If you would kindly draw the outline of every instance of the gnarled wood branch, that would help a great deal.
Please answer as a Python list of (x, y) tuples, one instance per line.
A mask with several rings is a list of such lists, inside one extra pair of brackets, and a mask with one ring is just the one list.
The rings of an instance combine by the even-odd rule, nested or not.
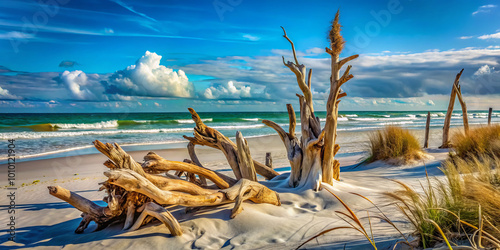
[[(144, 158), (144, 162), (142, 165), (145, 169), (150, 170), (157, 172), (169, 171), (174, 170), (187, 172), (203, 176), (211, 181), (220, 188), (227, 188), (236, 182), (236, 180), (224, 175), (199, 166), (183, 162), (174, 161), (170, 161), (163, 158), (159, 156), (153, 152), (149, 152)], [(230, 181), (230, 185), (226, 180)]]
[(108, 182), (121, 187), (128, 191), (140, 193), (149, 197), (161, 205), (179, 205), (189, 207), (206, 206), (210, 206), (234, 202), (238, 195), (241, 186), (245, 186), (244, 200), (250, 200), (256, 203), (267, 203), (275, 205), (281, 205), (278, 194), (259, 183), (255, 182), (247, 183), (251, 181), (246, 179), (241, 179), (233, 186), (227, 189), (221, 190), (212, 194), (202, 195), (193, 195), (177, 192), (161, 190), (147, 179), (133, 171), (126, 169), (117, 169), (103, 172), (108, 178)]
[[(194, 137), (183, 136), (192, 143), (198, 145), (208, 146), (217, 149), (221, 150), (224, 154), (236, 177), (236, 179), (241, 179), (242, 177), (238, 163), (238, 158), (237, 147), (234, 143), (221, 133), (218, 131), (205, 125), (197, 113), (191, 108), (189, 108), (192, 118), (195, 122), (196, 126), (194, 129)], [(253, 159), (254, 166), (257, 173), (261, 175), (267, 179), (271, 179), (279, 175), (277, 172), (263, 164), (254, 160)]]

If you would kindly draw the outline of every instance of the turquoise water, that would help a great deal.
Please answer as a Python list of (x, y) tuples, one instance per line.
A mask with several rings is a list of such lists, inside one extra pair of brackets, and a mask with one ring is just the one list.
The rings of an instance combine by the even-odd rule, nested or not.
[[(146, 150), (155, 148), (173, 146), (185, 141), (181, 135), (191, 135), (194, 124), (188, 112), (182, 113), (154, 113), (64, 114), (0, 114), (0, 140), (15, 139), (18, 156), (25, 158), (31, 158), (84, 149), (92, 147), (92, 141), (115, 142), (122, 145), (139, 146)], [(246, 112), (212, 113), (198, 113), (208, 126), (215, 128), (230, 138), (235, 136), (236, 131), (240, 131), (247, 137), (277, 134), (272, 130), (261, 123), (263, 119), (273, 120), (284, 127), (288, 127), (288, 114), (284, 112)], [(373, 130), (388, 125), (398, 125), (403, 127), (419, 129), (425, 127), (426, 112), (369, 112), (357, 111), (353, 112), (340, 112), (338, 131), (362, 131)], [(487, 124), (487, 111), (469, 111), (469, 124)], [(442, 127), (444, 120), (444, 112), (431, 112), (431, 127)], [(462, 126), (461, 112), (454, 112), (451, 126)], [(326, 115), (325, 111), (315, 113), (323, 123)], [(493, 122), (500, 122), (500, 113), (493, 113)], [(0, 155), (0, 161), (6, 158)]]

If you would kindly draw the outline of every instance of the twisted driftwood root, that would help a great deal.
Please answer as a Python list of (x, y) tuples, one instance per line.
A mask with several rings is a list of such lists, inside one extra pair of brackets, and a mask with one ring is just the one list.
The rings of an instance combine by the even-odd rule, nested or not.
[[(102, 230), (112, 223), (117, 222), (124, 222), (123, 230), (137, 230), (143, 225), (155, 218), (164, 224), (175, 237), (183, 234), (181, 228), (175, 217), (166, 210), (165, 206), (176, 205), (194, 208), (207, 208), (235, 202), (231, 215), (232, 219), (243, 210), (243, 201), (248, 200), (257, 203), (266, 203), (274, 205), (281, 205), (278, 194), (261, 184), (250, 179), (256, 180), (256, 174), (246, 140), (239, 132), (237, 141), (240, 146), (237, 150), (241, 173), (244, 178), (237, 180), (203, 167), (195, 157), (198, 163), (192, 164), (184, 162), (169, 161), (152, 152), (144, 157), (145, 162), (141, 164), (137, 162), (117, 144), (102, 143), (96, 140), (94, 144), (97, 149), (110, 159), (103, 164), (110, 169), (103, 174), (109, 178), (101, 186), (100, 190), (105, 190), (107, 194), (103, 201), (107, 202), (107, 207), (102, 207), (83, 197), (59, 186), (48, 186), (50, 194), (69, 203), (82, 212), (82, 221), (75, 232), (82, 233), (93, 220), (97, 225), (97, 230)], [(184, 172), (189, 176), (188, 180), (181, 179), (176, 175), (167, 174), (168, 171)], [(207, 188), (206, 180), (213, 181), (215, 189)], [(200, 181), (196, 180), (197, 175)], [(205, 179), (205, 184), (201, 180)], [(136, 213), (140, 213), (137, 218)]]

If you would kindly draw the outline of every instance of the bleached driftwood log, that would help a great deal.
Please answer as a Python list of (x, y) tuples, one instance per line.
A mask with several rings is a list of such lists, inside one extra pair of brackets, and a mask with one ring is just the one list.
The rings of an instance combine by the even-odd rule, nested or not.
[[(75, 232), (82, 233), (93, 220), (97, 225), (96, 230), (100, 230), (115, 222), (124, 222), (124, 230), (135, 230), (155, 218), (163, 223), (174, 236), (181, 235), (182, 231), (178, 222), (165, 207), (173, 205), (188, 207), (211, 207), (229, 203), (236, 203), (230, 216), (233, 218), (242, 211), (243, 201), (248, 200), (257, 203), (266, 203), (274, 205), (281, 205), (278, 194), (261, 184), (250, 179), (256, 180), (255, 171), (252, 166), (253, 161), (249, 153), (248, 146), (242, 135), (238, 133), (238, 151), (241, 166), (247, 166), (247, 168), (242, 168), (245, 178), (237, 181), (232, 178), (195, 164), (167, 160), (150, 151), (144, 158), (145, 162), (141, 164), (137, 162), (117, 144), (102, 143), (96, 140), (93, 145), (110, 159), (103, 164), (110, 169), (103, 174), (109, 178), (101, 184), (100, 190), (106, 190), (108, 196), (103, 199), (109, 205), (102, 207), (83, 197), (58, 186), (48, 186), (50, 194), (69, 203), (82, 212), (82, 221)], [(213, 182), (216, 188), (209, 188), (200, 182), (191, 182), (167, 173), (169, 171), (181, 171)], [(136, 213), (140, 213), (137, 218)]]
[[(460, 77), (463, 71), (463, 68), (456, 76), (455, 80), (452, 87), (449, 104), (445, 118), (443, 129), (442, 145), (438, 148), (446, 148), (450, 147), (449, 134), (449, 132), (451, 121), (455, 100), (455, 98), (457, 94), (457, 85), (458, 87)], [(464, 118), (464, 124), (465, 122), (467, 118)], [(468, 129), (468, 125), (467, 123), (467, 127)]]
[(294, 73), (302, 95), (298, 94), (300, 109), (301, 135), (300, 141), (295, 135), (296, 116), (291, 105), (287, 104), (289, 115), (290, 124), (288, 132), (272, 121), (264, 120), (263, 123), (275, 129), (280, 136), (287, 150), (289, 160), (291, 165), (290, 186), (294, 187), (306, 185), (316, 190), (319, 189), (321, 182), (332, 184), (334, 180), (339, 180), (339, 173), (340, 165), (335, 156), (339, 149), (339, 145), (335, 143), (337, 134), (338, 106), (341, 98), (347, 95), (341, 91), (341, 86), (353, 77), (350, 73), (351, 66), (349, 65), (340, 77), (340, 71), (343, 65), (352, 60), (358, 57), (358, 55), (350, 56), (341, 60), (339, 58), (345, 42), (340, 34), (341, 26), (339, 23), (339, 12), (337, 12), (329, 34), (330, 44), (330, 48), (326, 47), (326, 51), (331, 57), (330, 95), (328, 99), (326, 108), (327, 112), (326, 123), (322, 130), (319, 118), (315, 116), (314, 112), (311, 85), (312, 69), (306, 76), (306, 67), (299, 63), (296, 53), (294, 44), (287, 35), (283, 26), (284, 38), (291, 44), (294, 62), (286, 62), (283, 56), (283, 64), (286, 66)]

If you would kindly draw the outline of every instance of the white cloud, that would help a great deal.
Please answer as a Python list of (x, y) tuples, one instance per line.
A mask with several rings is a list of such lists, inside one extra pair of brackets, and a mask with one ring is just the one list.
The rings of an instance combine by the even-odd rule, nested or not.
[(98, 100), (107, 99), (102, 94), (104, 91), (104, 89), (97, 80), (99, 75), (94, 74), (90, 75), (90, 79), (83, 71), (79, 70), (74, 71), (65, 71), (61, 74), (59, 78), (61, 82), (65, 85), (67, 89), (70, 93), (73, 98), (77, 100)]
[(194, 97), (194, 86), (188, 79), (184, 71), (180, 70), (177, 72), (160, 64), (161, 56), (150, 52), (146, 51), (145, 55), (138, 59), (135, 65), (128, 66), (126, 69), (115, 72), (108, 80), (107, 93), (112, 94), (118, 94), (126, 96), (138, 96), (161, 97)]
[(110, 28), (105, 28), (104, 31), (106, 34), (114, 34), (114, 30)]
[(29, 34), (21, 32), (16, 31), (12, 31), (6, 33), (0, 34), (0, 39), (17, 39), (21, 40), (26, 39), (31, 39), (35, 37), (31, 34)]
[(260, 37), (249, 34), (245, 34), (243, 35), (242, 36), (242, 37), (248, 40), (253, 41), (257, 41), (261, 39)]
[(475, 77), (479, 77), (483, 75), (487, 75), (492, 73), (493, 71), (494, 73), (494, 67), (489, 67), (489, 65), (483, 65), (485, 66), (481, 66), (474, 74)]
[(12, 94), (6, 89), (2, 89), (4, 88), (0, 87), (0, 100), (16, 100), (23, 99), (20, 97)]
[(483, 40), (490, 39), (500, 39), (500, 32), (497, 33), (492, 34), (488, 34), (484, 35), (478, 37), (478, 38)]
[(316, 55), (326, 53), (326, 52), (324, 48), (314, 47), (315, 48), (308, 49), (306, 50), (306, 54), (311, 54)]
[(500, 92), (500, 70), (495, 70), (495, 68), (488, 65), (484, 65), (479, 68), (475, 72), (472, 77), (473, 83), (470, 87), (470, 92), (476, 94), (494, 94)]
[(464, 40), (473, 38), (473, 36), (462, 36), (458, 38)]
[(204, 91), (203, 96), (207, 99), (231, 99), (250, 98), (252, 97), (251, 88), (250, 86), (245, 86), (241, 84), (236, 84), (232, 81), (228, 81), (227, 83), (215, 85), (211, 86)]
[(491, 4), (487, 4), (489, 5), (484, 5), (479, 7), (478, 10), (475, 11), (471, 14), (474, 15), (475, 15), (479, 13), (487, 13), (491, 11), (491, 9), (496, 7), (498, 6)]

